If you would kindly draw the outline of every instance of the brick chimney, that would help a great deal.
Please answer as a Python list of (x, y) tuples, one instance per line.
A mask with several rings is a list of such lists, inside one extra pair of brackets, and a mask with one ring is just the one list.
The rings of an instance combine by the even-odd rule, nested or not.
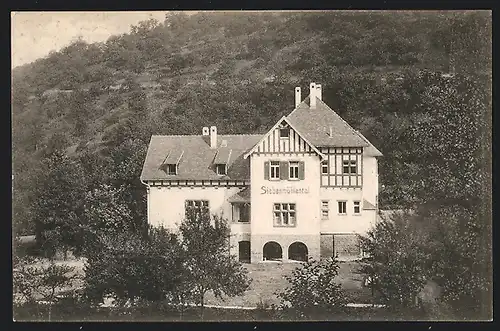
[(316, 84), (316, 97), (320, 100), (322, 100), (322, 88), (321, 84)]
[(301, 89), (300, 87), (296, 87), (295, 90), (295, 107), (296, 107), (300, 104), (301, 100)]
[(315, 83), (310, 83), (310, 107), (311, 109), (315, 109), (316, 107), (316, 87)]
[(211, 126), (210, 129), (210, 146), (213, 150), (214, 149), (217, 147), (217, 131), (216, 126)]

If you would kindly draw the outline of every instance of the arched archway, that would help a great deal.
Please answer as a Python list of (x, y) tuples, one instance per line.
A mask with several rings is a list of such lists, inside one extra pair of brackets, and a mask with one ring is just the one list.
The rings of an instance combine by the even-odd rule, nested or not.
[(308, 251), (307, 247), (304, 243), (300, 242), (294, 242), (289, 246), (288, 251), (288, 259), (291, 260), (302, 261), (306, 262), (308, 258)]
[(283, 258), (282, 247), (277, 242), (271, 241), (265, 244), (263, 248), (263, 259), (266, 260), (278, 260)]
[(250, 257), (251, 253), (250, 248), (250, 241), (241, 241), (238, 243), (239, 249), (239, 261), (243, 263), (250, 263), (251, 258)]

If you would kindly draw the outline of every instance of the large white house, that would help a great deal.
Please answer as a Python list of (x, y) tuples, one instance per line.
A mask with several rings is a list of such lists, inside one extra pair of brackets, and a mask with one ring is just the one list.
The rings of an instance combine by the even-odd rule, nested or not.
[(372, 144), (323, 102), (321, 85), (311, 82), (309, 96), (302, 101), (300, 87), (295, 88), (295, 109), (289, 114), (277, 120), (276, 124), (265, 134), (220, 135), (215, 126), (202, 128), (201, 135), (152, 136), (140, 179), (147, 186), (148, 224), (175, 229), (184, 218), (187, 210), (198, 208), (223, 217), (231, 223), (231, 250), (244, 262), (258, 262), (266, 260), (303, 260), (310, 256), (316, 259), (337, 255), (341, 260), (360, 257), (359, 234), (364, 234), (376, 222), (378, 191), (378, 175), (377, 158), (383, 156)]

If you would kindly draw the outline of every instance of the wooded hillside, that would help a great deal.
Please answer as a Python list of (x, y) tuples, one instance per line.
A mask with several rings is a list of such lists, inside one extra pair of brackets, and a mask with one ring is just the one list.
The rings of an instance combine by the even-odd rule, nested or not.
[[(58, 215), (77, 220), (86, 211), (85, 201), (99, 201), (100, 206), (107, 206), (135, 224), (145, 221), (145, 188), (138, 180), (151, 134), (199, 134), (203, 126), (216, 125), (220, 134), (265, 132), (279, 118), (293, 110), (295, 85), (307, 91), (310, 82), (322, 83), (323, 99), (347, 121), (366, 136), (384, 155), (380, 163), (381, 207), (391, 207), (451, 199), (473, 203), (486, 194), (483, 185), (489, 174), (491, 90), (491, 16), (485, 12), (398, 12), (263, 13), (200, 13), (190, 16), (180, 13), (170, 15), (162, 22), (151, 20), (132, 27), (130, 33), (111, 37), (104, 43), (89, 44), (80, 40), (44, 58), (13, 70), (12, 111), (13, 171), (13, 216), (18, 232), (33, 233), (36, 222), (56, 222)], [(44, 205), (43, 197), (60, 196), (55, 205)]]

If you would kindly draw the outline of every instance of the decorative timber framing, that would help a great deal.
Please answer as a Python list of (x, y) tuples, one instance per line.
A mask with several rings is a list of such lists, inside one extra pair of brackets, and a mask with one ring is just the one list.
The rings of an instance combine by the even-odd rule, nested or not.
[[(320, 178), (321, 187), (357, 188), (362, 188), (363, 153), (363, 149), (359, 147), (351, 148), (353, 147), (320, 147), (320, 151), (326, 155), (326, 159), (328, 163), (328, 174), (323, 174), (320, 168), (321, 180)], [(344, 166), (343, 161), (355, 161), (356, 172), (354, 173), (349, 172), (347, 174), (343, 172)]]
[[(244, 155), (245, 159), (253, 153), (269, 155), (275, 154), (304, 155), (315, 153), (323, 160), (327, 157), (317, 149), (314, 145), (307, 141), (288, 120), (284, 115), (261, 139), (251, 150)], [(280, 137), (280, 128), (289, 128), (290, 130), (288, 137)]]

